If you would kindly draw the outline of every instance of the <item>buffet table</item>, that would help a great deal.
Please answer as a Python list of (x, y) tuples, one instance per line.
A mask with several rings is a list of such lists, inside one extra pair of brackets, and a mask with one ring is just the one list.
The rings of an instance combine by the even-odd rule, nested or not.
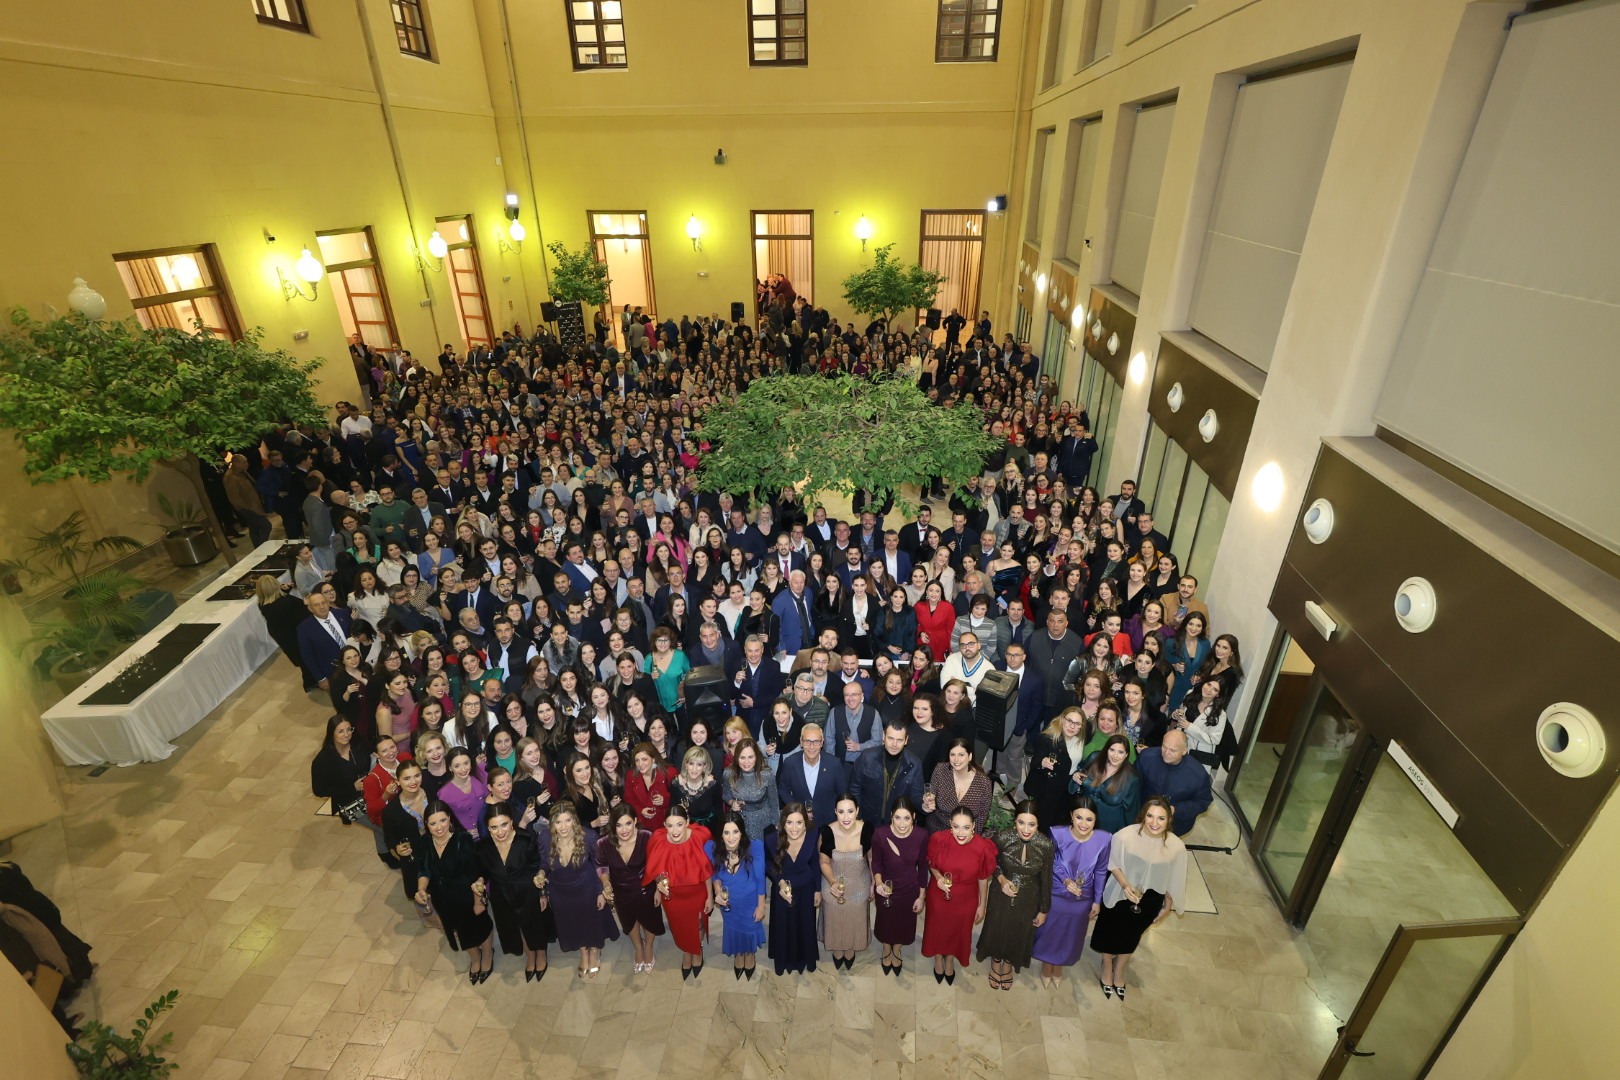
[(42, 715), (44, 727), (60, 759), (68, 765), (125, 764), (165, 760), (176, 749), (170, 741), (186, 732), (212, 712), (278, 650), (248, 588), (261, 571), (289, 581), (291, 560), (280, 540), (272, 540), (252, 550), (74, 692)]

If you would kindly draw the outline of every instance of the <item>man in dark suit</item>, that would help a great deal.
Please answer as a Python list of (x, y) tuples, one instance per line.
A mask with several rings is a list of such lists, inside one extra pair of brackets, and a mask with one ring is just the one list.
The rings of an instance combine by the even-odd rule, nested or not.
[(1113, 519), (1122, 525), (1125, 539), (1129, 540), (1134, 531), (1138, 514), (1144, 509), (1144, 505), (1137, 495), (1137, 484), (1133, 479), (1122, 480), (1120, 493), (1114, 496), (1114, 504)]
[(781, 571), (783, 581), (787, 580), (793, 571), (806, 569), (807, 556), (802, 552), (795, 552), (792, 548), (792, 539), (789, 533), (785, 532), (777, 534), (772, 550), (766, 555), (766, 559), (776, 563)]
[[(925, 504), (918, 508), (917, 520), (902, 526), (898, 532), (898, 547), (915, 562), (922, 548), (932, 521), (932, 508)], [(909, 579), (897, 576), (895, 579), (904, 583)]]
[(298, 625), (297, 634), (301, 660), (304, 668), (306, 684), (311, 688), (328, 689), (330, 677), (340, 657), (348, 636), (351, 620), (349, 612), (341, 608), (333, 609), (323, 592), (313, 592), (305, 599), (309, 616)]
[(743, 643), (743, 665), (733, 674), (732, 681), (736, 695), (737, 715), (747, 722), (757, 740), (770, 716), (772, 704), (785, 690), (785, 681), (779, 664), (768, 656), (765, 640), (757, 635), (750, 635)]
[(473, 608), (478, 615), (480, 625), (490, 626), (497, 612), (498, 599), (492, 589), (484, 585), (480, 578), (470, 575), (465, 581), (463, 591), (445, 598), (445, 606), (449, 610), (452, 625), (459, 624), (459, 612), (465, 608)]
[(1027, 664), (1027, 652), (1022, 644), (1009, 644), (1005, 651), (1005, 671), (1018, 679), (1017, 693), (1012, 734), (999, 760), (1004, 781), (1015, 786), (1019, 785), (1027, 771), (1026, 748), (1028, 739), (1039, 731), (1047, 716), (1045, 705), (1046, 686), (1039, 674)]
[(1078, 489), (1085, 481), (1090, 471), (1093, 458), (1098, 449), (1098, 443), (1087, 429), (1083, 421), (1076, 419), (1065, 428), (1065, 433), (1058, 446), (1057, 455), (1058, 468), (1072, 490)]
[(419, 487), (413, 489), (410, 494), (411, 506), (405, 510), (404, 529), (411, 551), (420, 552), (425, 547), (423, 538), (429, 529), (429, 524), (434, 517), (445, 517), (448, 521), (448, 513), (445, 505), (431, 501), (427, 491)]
[(840, 762), (824, 752), (825, 734), (820, 725), (808, 724), (800, 729), (799, 749), (784, 756), (777, 771), (778, 794), (782, 806), (796, 801), (810, 807), (813, 818), (812, 829), (833, 821), (838, 797), (844, 792), (846, 785), (845, 771)]
[(886, 530), (883, 535), (881, 548), (877, 551), (874, 557), (883, 562), (890, 577), (898, 583), (909, 583), (913, 561), (911, 555), (903, 547), (899, 532), (895, 530)]
[(723, 636), (717, 622), (705, 621), (698, 627), (696, 643), (684, 650), (692, 669), (711, 665), (721, 667), (726, 677), (726, 690), (728, 698), (735, 697), (736, 677), (743, 665), (743, 657), (738, 647)]
[(921, 806), (925, 786), (920, 761), (906, 749), (908, 738), (907, 719), (902, 716), (894, 719), (884, 727), (882, 745), (869, 748), (863, 752), (849, 771), (850, 793), (855, 799), (863, 821), (887, 822), (899, 797), (905, 796), (917, 807)]
[(818, 548), (822, 548), (833, 540), (835, 527), (839, 523), (834, 519), (829, 519), (824, 507), (816, 507), (805, 530), (805, 534), (811, 544)]
[(794, 656), (802, 649), (814, 644), (815, 627), (809, 609), (813, 599), (805, 588), (805, 575), (803, 571), (794, 571), (789, 577), (787, 587), (780, 591), (772, 603), (772, 610), (780, 619), (780, 649), (787, 654)]

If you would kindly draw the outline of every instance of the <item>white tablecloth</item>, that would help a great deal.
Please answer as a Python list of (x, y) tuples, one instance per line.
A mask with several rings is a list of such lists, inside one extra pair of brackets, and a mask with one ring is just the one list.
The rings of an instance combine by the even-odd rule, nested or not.
[[(125, 765), (166, 759), (175, 749), (170, 740), (186, 732), (212, 712), (278, 650), (254, 600), (211, 601), (206, 597), (278, 550), (284, 541), (272, 540), (250, 552), (72, 694), (42, 715), (43, 724), (59, 757), (68, 765), (111, 763)], [(166, 634), (182, 623), (218, 623), (218, 628), (179, 665), (130, 705), (94, 706), (81, 703), (152, 648)]]

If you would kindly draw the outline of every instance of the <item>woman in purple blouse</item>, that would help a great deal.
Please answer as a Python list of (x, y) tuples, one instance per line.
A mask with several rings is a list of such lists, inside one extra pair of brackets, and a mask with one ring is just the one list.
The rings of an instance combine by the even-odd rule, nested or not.
[(463, 746), (450, 750), (446, 763), (450, 777), (439, 790), (438, 798), (450, 807), (459, 825), (475, 839), (482, 836), (485, 802), (489, 792), (488, 786), (475, 773), (472, 755)]
[(1056, 849), (1053, 866), (1052, 902), (1046, 920), (1036, 930), (1032, 954), (1034, 959), (1041, 961), (1043, 985), (1057, 989), (1063, 976), (1063, 969), (1076, 963), (1080, 957), (1093, 913), (1107, 878), (1112, 834), (1096, 829), (1097, 813), (1093, 800), (1088, 795), (1076, 794), (1069, 801), (1069, 826), (1051, 829)]

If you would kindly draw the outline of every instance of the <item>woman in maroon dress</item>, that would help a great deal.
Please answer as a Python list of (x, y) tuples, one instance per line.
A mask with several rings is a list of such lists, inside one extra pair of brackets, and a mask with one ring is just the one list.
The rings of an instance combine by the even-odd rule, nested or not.
[(974, 927), (982, 923), (985, 916), (990, 876), (994, 873), (999, 851), (992, 842), (975, 834), (973, 811), (964, 805), (952, 812), (949, 831), (932, 833), (926, 846), (930, 880), (926, 896), (922, 955), (933, 957), (935, 981), (954, 984), (955, 964), (969, 962)]
[(703, 942), (706, 938), (708, 917), (713, 909), (712, 885), (713, 866), (703, 847), (712, 837), (707, 827), (689, 824), (686, 807), (677, 803), (668, 808), (662, 830), (650, 839), (643, 882), (656, 885), (653, 902), (664, 907), (672, 937), (682, 953), (682, 978), (697, 977), (703, 968)]
[(927, 851), (928, 833), (918, 825), (920, 814), (909, 798), (901, 796), (895, 800), (889, 824), (876, 829), (872, 846), (872, 864), (876, 909), (873, 934), (884, 946), (882, 965), (884, 973), (899, 976), (902, 969), (902, 948), (916, 941), (917, 916), (923, 909), (923, 890), (928, 876)]
[(631, 940), (634, 951), (634, 969), (636, 973), (653, 970), (655, 937), (666, 932), (660, 907), (654, 903), (653, 890), (644, 880), (649, 845), (653, 835), (649, 830), (638, 828), (636, 811), (621, 802), (610, 814), (612, 831), (598, 840), (598, 868), (608, 903), (613, 906), (622, 928)]

